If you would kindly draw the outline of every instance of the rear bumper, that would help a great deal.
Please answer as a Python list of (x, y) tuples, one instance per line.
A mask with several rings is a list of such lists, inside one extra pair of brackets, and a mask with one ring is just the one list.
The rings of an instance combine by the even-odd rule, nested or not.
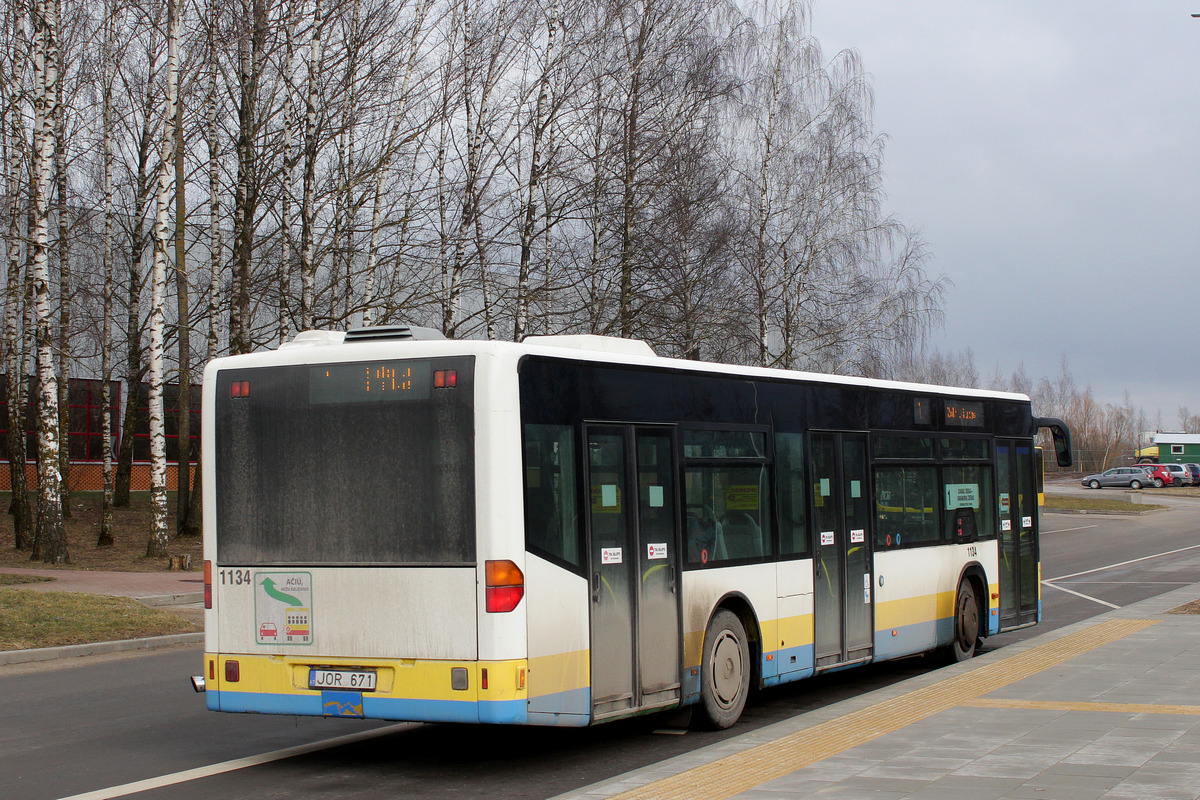
[[(405, 659), (370, 660), (205, 653), (204, 660), (206, 706), (213, 711), (316, 716), (342, 716), (401, 721), (524, 724), (527, 720), (526, 660), (472, 662)], [(377, 677), (375, 691), (354, 691), (309, 689), (309, 670), (315, 667), (373, 670)], [(237, 682), (226, 680), (227, 662), (237, 661)]]

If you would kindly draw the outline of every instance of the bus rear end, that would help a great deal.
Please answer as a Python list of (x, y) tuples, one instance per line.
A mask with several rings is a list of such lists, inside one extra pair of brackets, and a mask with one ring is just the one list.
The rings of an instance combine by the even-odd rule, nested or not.
[[(476, 553), (473, 357), (380, 358), (318, 363), (278, 363), (299, 358), (284, 352), (215, 360), (205, 373), (206, 578), (208, 582), (204, 687), (210, 710), (433, 721), (516, 721), (525, 711), (518, 686), (523, 664), (480, 662), (478, 639), (479, 586), (484, 583)], [(359, 348), (337, 354), (395, 354), (398, 348)]]

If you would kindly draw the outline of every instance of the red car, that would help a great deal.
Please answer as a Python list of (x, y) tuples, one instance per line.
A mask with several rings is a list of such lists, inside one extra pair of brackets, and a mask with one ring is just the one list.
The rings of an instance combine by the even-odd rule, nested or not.
[(1173, 479), (1166, 467), (1160, 464), (1139, 464), (1138, 466), (1146, 469), (1150, 476), (1156, 489), (1172, 485)]

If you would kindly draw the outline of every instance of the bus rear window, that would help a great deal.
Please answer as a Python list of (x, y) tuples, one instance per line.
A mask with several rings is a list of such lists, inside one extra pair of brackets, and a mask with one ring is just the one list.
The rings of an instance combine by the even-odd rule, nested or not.
[(224, 370), (217, 377), (214, 417), (218, 563), (235, 564), (466, 564), (475, 562), (474, 482), (473, 357)]

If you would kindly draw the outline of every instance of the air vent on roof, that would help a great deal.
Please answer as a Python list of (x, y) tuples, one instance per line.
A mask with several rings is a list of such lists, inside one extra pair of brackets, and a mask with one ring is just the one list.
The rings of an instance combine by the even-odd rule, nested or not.
[(356, 328), (348, 330), (345, 335), (345, 343), (369, 341), (402, 339), (411, 340), (443, 340), (447, 338), (438, 330), (426, 327), (399, 325), (387, 325)]

